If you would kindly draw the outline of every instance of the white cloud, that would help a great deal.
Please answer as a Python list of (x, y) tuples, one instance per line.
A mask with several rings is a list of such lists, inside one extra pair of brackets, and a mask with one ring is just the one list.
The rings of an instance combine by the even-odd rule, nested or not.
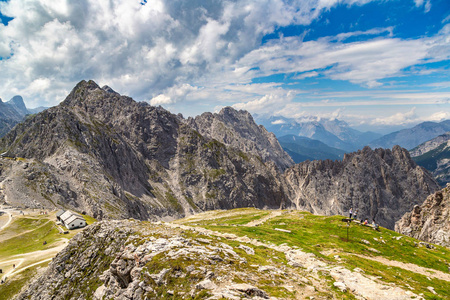
[(319, 73), (315, 71), (310, 71), (312, 72), (307, 72), (294, 76), (293, 79), (296, 79), (301, 80), (307, 78), (315, 77), (319, 76)]
[[(27, 1), (11, 0), (0, 4), (1, 12), (14, 18), (7, 26), (0, 25), (0, 56), (7, 59), (0, 60), (0, 95), (7, 99), (15, 94), (23, 94), (28, 106), (54, 105), (61, 101), (80, 79), (95, 79), (100, 85), (107, 84), (120, 93), (127, 94), (138, 100), (146, 100), (155, 105), (197, 104), (230, 105), (256, 112), (276, 112), (302, 117), (304, 108), (350, 106), (368, 106), (389, 103), (441, 103), (449, 95), (430, 93), (379, 95), (375, 98), (366, 93), (351, 104), (344, 99), (349, 93), (308, 95), (311, 100), (295, 103), (294, 98), (306, 92), (297, 89), (289, 90), (278, 83), (253, 83), (252, 78), (284, 73), (297, 74), (294, 78), (299, 80), (310, 77), (325, 77), (335, 80), (344, 80), (370, 87), (380, 86), (382, 79), (404, 75), (404, 69), (425, 62), (450, 60), (449, 23), (435, 36), (404, 40), (393, 36), (394, 29), (390, 27), (342, 33), (335, 36), (304, 42), (302, 37), (282, 37), (268, 41), (261, 47), (262, 37), (280, 27), (298, 24), (307, 25), (320, 18), (322, 13), (338, 5), (364, 5), (368, 0), (299, 0), (287, 1), (277, 0), (205, 1), (153, 0), (142, 6), (138, 1), (96, 1), (92, 0), (74, 1), (63, 0), (59, 1), (41, 0)], [(364, 36), (365, 41), (348, 43), (350, 37)], [(426, 8), (428, 1), (416, 1), (417, 6)], [(327, 116), (333, 112), (319, 112)]]
[(236, 109), (241, 110), (246, 110), (252, 113), (262, 114), (266, 114), (269, 112), (273, 115), (284, 115), (280, 113), (283, 108), (291, 102), (295, 95), (295, 91), (289, 91), (278, 89), (269, 94), (267, 94), (257, 99), (243, 103), (237, 103), (232, 106)]
[(431, 7), (431, 1), (429, 0), (423, 1), (425, 0), (414, 0), (415, 6), (418, 7), (422, 7), (420, 6), (424, 5), (424, 12), (427, 13), (430, 11)]
[[(439, 55), (444, 57), (448, 52), (446, 47), (450, 42), (431, 40), (403, 40), (395, 38), (374, 39), (362, 42), (345, 43), (333, 42), (326, 38), (315, 41), (304, 42), (295, 37), (280, 39), (253, 51), (239, 61), (239, 65), (258, 66), (261, 71), (260, 77), (276, 73), (310, 72), (314, 70), (336, 80), (347, 80), (354, 83), (373, 87), (381, 85), (378, 80), (394, 76), (400, 76), (403, 69), (416, 64), (424, 62), (424, 59), (430, 57), (429, 52), (439, 45), (444, 47)], [(322, 68), (326, 71), (318, 71)]]
[(274, 121), (270, 123), (273, 125), (287, 124), (285, 123), (287, 122), (281, 119), (277, 120)]
[(415, 122), (418, 117), (416, 114), (416, 109), (414, 106), (411, 110), (404, 113), (397, 113), (393, 115), (387, 117), (377, 118), (373, 120), (372, 119), (372, 124), (383, 125), (395, 125), (411, 123)]
[[(55, 104), (62, 100), (59, 96), (71, 89), (81, 79), (92, 79), (111, 86), (118, 91), (140, 99), (152, 99), (165, 92), (168, 88), (185, 83), (195, 84), (218, 72), (222, 73), (223, 79), (214, 78), (224, 84), (235, 83), (248, 83), (248, 79), (254, 72), (243, 66), (230, 67), (243, 56), (259, 47), (263, 36), (274, 31), (277, 27), (298, 24), (308, 25), (322, 13), (341, 2), (337, 0), (316, 0), (300, 1), (264, 0), (256, 2), (247, 0), (233, 2), (209, 0), (198, 2), (152, 0), (142, 6), (139, 1), (73, 1), (63, 0), (59, 1), (39, 0), (29, 1), (11, 0), (0, 4), (2, 13), (13, 18), (7, 26), (0, 25), (1, 82), (0, 93), (8, 95), (13, 89), (22, 94), (31, 83), (40, 78), (45, 78), (51, 83), (45, 88), (28, 95), (25, 100), (31, 102), (44, 101), (46, 105)], [(356, 1), (348, 0), (343, 2), (349, 5), (367, 3), (365, 0)]]
[(192, 86), (188, 84), (182, 84), (182, 85), (170, 87), (164, 94), (161, 94), (153, 98), (149, 101), (151, 105), (158, 105), (171, 104), (179, 101), (183, 101), (189, 93), (193, 92), (197, 90), (197, 88)]

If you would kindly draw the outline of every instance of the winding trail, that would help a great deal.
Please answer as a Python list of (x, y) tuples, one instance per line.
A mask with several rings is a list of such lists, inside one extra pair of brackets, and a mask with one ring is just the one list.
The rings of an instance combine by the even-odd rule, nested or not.
[(54, 258), (52, 257), (42, 260), (41, 260), (35, 263), (31, 264), (19, 269), (18, 266), (22, 264), (24, 260), (25, 259), (20, 259), (22, 260), (17, 266), (16, 264), (16, 268), (9, 271), (4, 277), (9, 277), (17, 274), (27, 269), (36, 265), (39, 265), (48, 261), (50, 261)]
[[(0, 265), (10, 264), (15, 262), (16, 268), (11, 270), (2, 276), (2, 279), (9, 277), (18, 273), (19, 273), (28, 268), (45, 262), (50, 260), (59, 252), (66, 246), (69, 240), (64, 238), (59, 241), (56, 246), (45, 250), (40, 250), (23, 254), (18, 254), (11, 257), (11, 258), (18, 257), (15, 259), (10, 259), (6, 261), (0, 261)], [(42, 259), (34, 263), (19, 269), (18, 267), (27, 261), (33, 261), (33, 258), (42, 258)]]
[(0, 227), (0, 230), (2, 230), (8, 226), (9, 226), (10, 222), (11, 224), (12, 218), (12, 214), (8, 212), (7, 213), (9, 217), (8, 221), (7, 222), (7, 223)]
[(423, 275), (428, 277), (446, 281), (450, 281), (450, 274), (437, 270), (423, 267), (410, 263), (405, 263), (398, 261), (390, 260), (380, 256), (372, 257), (353, 253), (349, 255), (357, 256), (361, 258), (374, 261), (379, 262), (385, 265), (396, 267), (409, 271)]

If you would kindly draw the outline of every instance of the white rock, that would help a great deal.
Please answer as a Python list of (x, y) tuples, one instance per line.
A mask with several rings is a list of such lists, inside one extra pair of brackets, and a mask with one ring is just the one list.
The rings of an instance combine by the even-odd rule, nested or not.
[(94, 299), (98, 300), (103, 299), (104, 293), (105, 295), (106, 287), (103, 285), (102, 285), (98, 287), (95, 292), (93, 296), (94, 296)]
[(334, 286), (338, 288), (343, 292), (346, 292), (347, 290), (347, 289), (346, 285), (342, 282), (337, 281), (333, 283)]
[(209, 290), (213, 290), (217, 288), (217, 285), (213, 283), (210, 279), (206, 279), (196, 284), (195, 288), (198, 290), (202, 290), (205, 289)]
[(254, 255), (255, 253), (254, 249), (248, 246), (242, 245), (242, 244), (237, 248), (242, 249), (246, 252), (246, 253), (250, 255)]

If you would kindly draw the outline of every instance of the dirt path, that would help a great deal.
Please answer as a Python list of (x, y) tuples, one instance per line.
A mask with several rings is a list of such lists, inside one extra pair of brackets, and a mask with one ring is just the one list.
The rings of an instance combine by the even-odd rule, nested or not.
[(402, 268), (402, 269), (416, 273), (432, 278), (448, 281), (450, 281), (450, 274), (445, 273), (440, 271), (428, 268), (418, 266), (418, 265), (391, 260), (385, 258), (380, 256), (375, 257), (371, 257), (358, 254), (350, 254), (356, 256), (357, 256), (362, 258), (378, 262), (390, 266)]
[(268, 220), (279, 216), (283, 214), (284, 212), (280, 210), (281, 211), (271, 211), (269, 215), (266, 216), (256, 220), (254, 220), (250, 222), (243, 226), (249, 227), (253, 227), (258, 226), (262, 224)]
[(8, 226), (9, 226), (10, 222), (11, 224), (12, 218), (12, 214), (8, 212), (7, 213), (7, 214), (9, 218), (7, 222), (2, 226), (1, 225), (0, 230), (2, 230)]
[[(45, 262), (50, 260), (59, 252), (66, 246), (69, 240), (67, 239), (62, 239), (53, 247), (48, 249), (31, 252), (24, 254), (20, 254), (12, 256), (11, 258), (18, 257), (15, 259), (10, 259), (6, 261), (0, 261), (0, 265), (10, 264), (15, 262), (16, 267), (3, 275), (2, 279), (9, 277), (18, 273), (19, 273), (28, 268)], [(35, 259), (40, 259), (39, 261), (19, 269), (18, 267), (28, 261), (29, 262), (37, 260)]]
[(9, 277), (17, 274), (27, 269), (28, 268), (44, 263), (53, 259), (53, 257), (51, 257), (37, 262), (26, 266), (27, 267), (19, 268), (18, 269), (16, 264), (16, 268), (10, 271), (7, 275)]

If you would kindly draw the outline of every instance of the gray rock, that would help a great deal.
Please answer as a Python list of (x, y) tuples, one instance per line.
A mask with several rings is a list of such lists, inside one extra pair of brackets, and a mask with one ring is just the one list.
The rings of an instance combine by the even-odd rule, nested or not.
[(450, 185), (447, 185), (447, 187), (429, 196), (422, 205), (418, 205), (414, 206), (413, 210), (404, 214), (404, 216), (395, 224), (395, 230), (400, 233), (422, 240), (428, 243), (418, 243), (428, 248), (432, 249), (435, 246), (427, 244), (430, 243), (438, 244), (443, 246), (450, 247)]
[(378, 149), (372, 150), (368, 147), (355, 153), (345, 154), (343, 161), (307, 161), (294, 166), (285, 171), (284, 176), (291, 192), (290, 198), (296, 203), (298, 209), (308, 210), (317, 214), (330, 215), (340, 214), (348, 216), (349, 209), (358, 210), (358, 217), (372, 219), (382, 226), (393, 229), (396, 221), (406, 212), (412, 209), (415, 204), (419, 204), (431, 193), (437, 190), (439, 186), (428, 171), (416, 165), (411, 159), (407, 150), (396, 146), (392, 150), (386, 149)]

